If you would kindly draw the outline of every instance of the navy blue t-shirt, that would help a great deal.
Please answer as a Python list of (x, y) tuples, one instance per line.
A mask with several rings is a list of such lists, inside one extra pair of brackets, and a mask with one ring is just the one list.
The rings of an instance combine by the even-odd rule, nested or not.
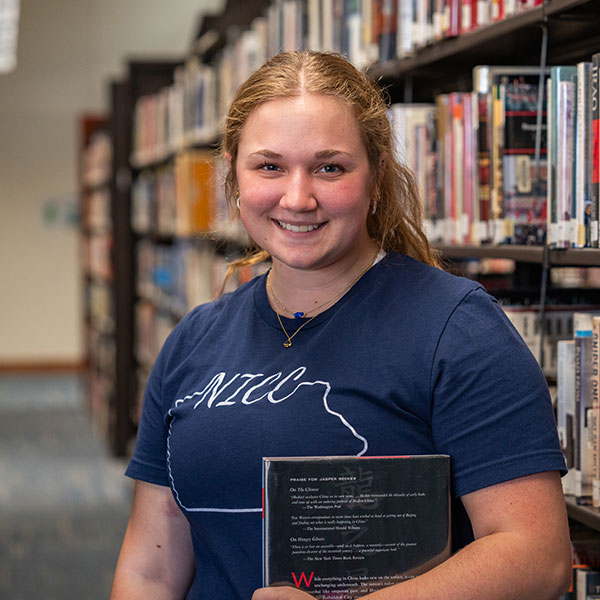
[[(389, 254), (367, 272), (343, 298), (304, 327), (293, 339), (293, 347), (283, 348), (285, 337), (266, 296), (264, 274), (212, 303), (197, 307), (178, 324), (165, 344), (149, 378), (135, 451), (127, 470), (128, 476), (161, 485), (168, 485), (191, 525), (197, 573), (187, 598), (248, 599), (261, 584), (261, 469), (263, 456), (449, 454), (452, 458), (454, 497), (531, 473), (565, 469), (545, 380), (535, 360), (496, 302), (476, 283), (449, 274), (402, 255)], [(468, 543), (473, 535), (461, 502), (454, 501), (454, 548)], [(298, 320), (281, 318), (290, 335), (298, 326)]]

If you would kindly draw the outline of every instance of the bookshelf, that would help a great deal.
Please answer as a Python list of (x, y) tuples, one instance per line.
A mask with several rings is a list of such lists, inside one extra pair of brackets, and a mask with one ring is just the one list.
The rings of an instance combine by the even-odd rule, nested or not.
[[(130, 452), (135, 429), (132, 417), (132, 408), (136, 385), (132, 337), (134, 333), (133, 318), (135, 272), (134, 267), (134, 237), (131, 225), (131, 189), (132, 177), (131, 160), (133, 106), (136, 98), (170, 82), (174, 61), (131, 60), (128, 64), (126, 77), (107, 82), (108, 115), (89, 115), (80, 120), (80, 188), (82, 261), (84, 302), (84, 330), (89, 406), (94, 427), (113, 455), (123, 457)], [(95, 158), (91, 176), (86, 165)], [(101, 147), (95, 150), (94, 141)]]
[(451, 259), (501, 258), (514, 260), (520, 262), (542, 264), (546, 261), (550, 266), (586, 266), (593, 267), (600, 266), (600, 250), (588, 248), (552, 249), (542, 246), (524, 246), (502, 245), (498, 246), (452, 245), (446, 245), (436, 244), (435, 247), (445, 256)]
[[(600, 34), (595, 24), (600, 16), (600, 6), (592, 0), (550, 0), (526, 11), (455, 37), (441, 40), (420, 49), (411, 56), (374, 64), (368, 70), (374, 78), (392, 83), (391, 95), (393, 99), (408, 101), (429, 101), (438, 94), (450, 91), (472, 91), (471, 68), (481, 64), (497, 65), (508, 64), (539, 65), (544, 27), (548, 34), (547, 64), (571, 64), (590, 53), (590, 48), (600, 48)], [(408, 88), (409, 98), (405, 95)]]
[(86, 354), (87, 376), (86, 380), (90, 412), (95, 429), (105, 436), (108, 430), (109, 412), (108, 408), (115, 400), (115, 342), (116, 320), (114, 299), (115, 283), (112, 255), (112, 247), (114, 240), (110, 192), (113, 148), (107, 115), (84, 115), (80, 121), (79, 177), (80, 181), (81, 247), (84, 294), (84, 345)]

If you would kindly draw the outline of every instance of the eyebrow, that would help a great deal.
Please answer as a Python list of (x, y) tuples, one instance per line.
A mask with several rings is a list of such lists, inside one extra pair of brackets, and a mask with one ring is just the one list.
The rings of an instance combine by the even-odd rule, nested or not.
[[(344, 151), (332, 149), (326, 149), (315, 153), (315, 158), (320, 159), (326, 159), (334, 157), (338, 155), (342, 155), (349, 156), (350, 154)], [(282, 155), (273, 151), (266, 149), (262, 149), (252, 153), (250, 156), (263, 156), (267, 158), (276, 159), (281, 159)]]

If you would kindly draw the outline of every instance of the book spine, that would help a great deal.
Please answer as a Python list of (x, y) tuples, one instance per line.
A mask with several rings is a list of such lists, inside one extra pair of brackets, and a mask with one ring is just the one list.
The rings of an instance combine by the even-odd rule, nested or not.
[(490, 5), (488, 0), (477, 0), (477, 22), (478, 28), (489, 24), (491, 21)]
[(454, 37), (459, 36), (461, 32), (460, 7), (460, 0), (448, 0), (448, 19), (447, 28), (445, 33), (446, 37)]
[(577, 501), (582, 504), (591, 504), (592, 500), (593, 458), (593, 450), (591, 442), (592, 419), (591, 372), (592, 320), (593, 314), (577, 312), (573, 314), (575, 349), (576, 426), (575, 431), (576, 440), (575, 447), (576, 495)]
[(594, 508), (600, 508), (600, 316), (593, 316), (592, 321), (591, 363), (591, 402), (592, 406), (591, 425), (591, 438), (593, 461), (592, 492), (592, 500)]
[(491, 102), (488, 83), (489, 69), (483, 65), (473, 69), (474, 92), (476, 96), (477, 110), (477, 132), (476, 136), (477, 154), (477, 181), (478, 191), (477, 195), (479, 206), (479, 216), (477, 228), (476, 240), (481, 243), (491, 242), (490, 217), (491, 175)]
[(448, 227), (447, 223), (449, 216), (449, 204), (451, 185), (451, 179), (449, 159), (450, 152), (448, 139), (449, 135), (448, 94), (441, 94), (436, 97), (437, 113), (437, 140), (438, 158), (437, 181), (437, 213), (438, 219), (437, 223), (440, 238), (442, 242), (448, 243)]
[(569, 81), (563, 80), (558, 82), (557, 99), (557, 109), (558, 125), (557, 138), (559, 142), (557, 150), (557, 201), (558, 223), (558, 248), (566, 248), (570, 247), (570, 235), (572, 200), (573, 176), (573, 147), (574, 143), (573, 130), (573, 114), (574, 84)]
[(547, 81), (547, 153), (548, 159), (547, 198), (547, 244), (551, 247), (556, 247), (558, 243), (558, 223), (557, 202), (556, 198), (557, 190), (557, 130), (556, 107), (557, 103), (555, 82), (557, 81), (557, 76), (554, 69), (552, 69), (551, 76)]
[(600, 175), (600, 53), (595, 53), (592, 58), (591, 99), (592, 121), (592, 186), (593, 194), (590, 205), (590, 247), (599, 247), (599, 229)]
[(476, 162), (474, 137), (475, 133), (473, 122), (473, 93), (462, 93), (462, 112), (464, 120), (463, 131), (463, 135), (464, 139), (463, 148), (464, 157), (463, 162), (463, 210), (461, 230), (461, 243), (466, 244), (472, 244), (473, 238), (472, 224), (474, 223), (474, 212), (476, 184)]
[(590, 89), (591, 79), (591, 62), (582, 62), (577, 65), (577, 125), (576, 148), (576, 182), (574, 224), (571, 237), (572, 245), (579, 248), (584, 247), (590, 231), (586, 235), (586, 225), (585, 212), (590, 200), (589, 195), (591, 156), (591, 139), (590, 135), (591, 119)]
[(363, 64), (363, 53), (362, 26), (360, 9), (359, 4), (359, 0), (345, 0), (347, 4), (345, 21), (346, 20), (347, 53), (349, 61), (359, 67)]
[(398, 34), (397, 39), (397, 56), (400, 58), (404, 58), (410, 55), (414, 48), (413, 37), (413, 0), (398, 0), (398, 19), (397, 30)]
[(504, 138), (504, 109), (503, 86), (495, 83), (492, 87), (492, 124), (493, 130), (491, 152), (491, 218), (493, 231), (492, 238), (495, 243), (500, 243), (504, 241), (504, 211), (502, 189), (503, 191), (503, 175), (502, 162)]
[[(321, 8), (322, 12), (321, 20), (322, 32), (322, 51), (329, 52), (335, 51), (334, 40), (334, 32), (333, 15), (334, 13), (333, 0), (322, 0)], [(379, 6), (382, 0), (376, 0), (376, 4)]]
[(561, 448), (565, 457), (568, 472), (562, 479), (563, 493), (575, 495), (574, 450), (573, 429), (575, 413), (575, 384), (574, 377), (575, 369), (574, 342), (570, 340), (562, 340), (557, 343), (557, 426)]
[(397, 16), (398, 4), (398, 0), (382, 0), (381, 5), (381, 29), (379, 37), (379, 60), (383, 62), (394, 59), (396, 55), (397, 41), (396, 42), (398, 18)]
[(462, 219), (464, 212), (464, 127), (464, 120), (462, 98), (462, 93), (451, 93), (450, 98), (452, 121), (452, 178), (453, 182), (452, 189), (452, 242), (455, 244), (462, 243), (463, 232), (462, 227), (463, 223)]
[(322, 48), (322, 35), (321, 28), (322, 22), (320, 16), (321, 4), (320, 0), (308, 0), (308, 44), (309, 48), (316, 51), (320, 51)]

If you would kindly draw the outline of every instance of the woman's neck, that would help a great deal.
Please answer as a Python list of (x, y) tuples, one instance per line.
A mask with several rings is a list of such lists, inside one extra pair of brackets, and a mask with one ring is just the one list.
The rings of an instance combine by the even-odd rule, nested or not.
[(287, 317), (312, 317), (334, 305), (339, 299), (344, 296), (372, 265), (379, 250), (374, 243), (370, 243), (368, 247), (355, 257), (316, 269), (294, 269), (274, 258), (273, 265), (267, 279), (267, 295), (272, 308), (278, 313)]

